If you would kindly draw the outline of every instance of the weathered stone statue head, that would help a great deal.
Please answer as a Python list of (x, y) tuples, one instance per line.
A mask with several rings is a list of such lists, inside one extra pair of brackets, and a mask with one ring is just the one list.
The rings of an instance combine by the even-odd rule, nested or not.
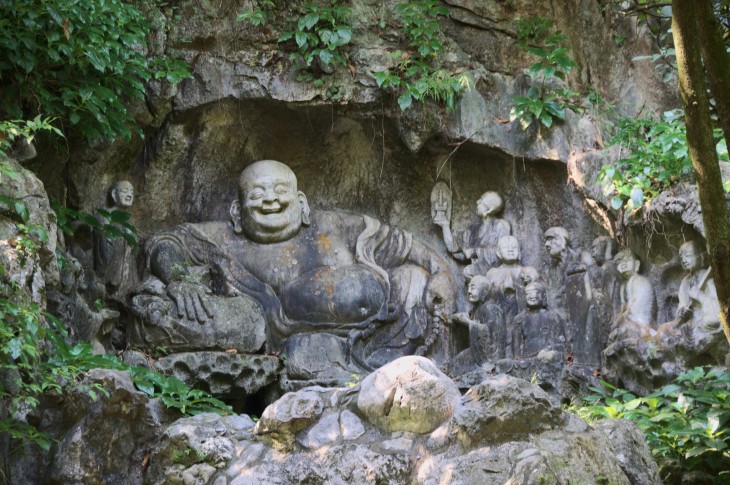
[(684, 270), (692, 273), (702, 268), (706, 267), (706, 251), (702, 244), (695, 240), (684, 243), (679, 250), (679, 256), (681, 264)]
[(520, 258), (520, 249), (519, 242), (515, 236), (503, 236), (498, 241), (496, 254), (504, 264), (511, 264), (518, 263)]
[(520, 274), (520, 278), (524, 286), (534, 282), (539, 282), (540, 276), (537, 270), (533, 267), (529, 266), (522, 267)]
[(477, 275), (471, 279), (468, 285), (467, 295), (470, 303), (475, 304), (481, 303), (486, 300), (489, 287), (489, 279), (485, 276)]
[(525, 297), (527, 306), (531, 309), (535, 309), (544, 308), (546, 305), (546, 297), (544, 285), (538, 282), (530, 282), (525, 288)]
[(134, 190), (132, 184), (128, 181), (122, 180), (116, 182), (112, 188), (111, 192), (111, 196), (114, 206), (123, 209), (127, 209), (132, 206), (134, 199)]
[(544, 232), (545, 242), (545, 247), (552, 259), (564, 259), (570, 246), (570, 239), (567, 230), (562, 227), (552, 227)]
[(640, 260), (636, 257), (632, 251), (628, 249), (623, 250), (618, 252), (614, 259), (616, 263), (618, 272), (623, 279), (628, 279), (633, 275), (638, 273), (640, 268)]
[(600, 236), (593, 240), (591, 248), (591, 255), (593, 259), (598, 266), (602, 266), (607, 261), (612, 259), (614, 248), (614, 240), (607, 236)]
[(500, 213), (503, 208), (503, 199), (497, 192), (487, 191), (477, 200), (476, 212), (479, 217), (483, 219), (488, 219)]
[(309, 208), (306, 197), (303, 192), (297, 190), (297, 179), (292, 170), (285, 164), (272, 160), (263, 160), (254, 163), (243, 170), (239, 178), (239, 190), (238, 199), (233, 202), (230, 209), (230, 215), (236, 234), (243, 234), (255, 242), (268, 243), (284, 241), (296, 235), (302, 226), (309, 224)]

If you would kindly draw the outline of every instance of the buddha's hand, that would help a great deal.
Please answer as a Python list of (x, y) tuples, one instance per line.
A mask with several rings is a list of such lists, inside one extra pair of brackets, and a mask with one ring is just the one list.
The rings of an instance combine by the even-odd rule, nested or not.
[(184, 281), (175, 281), (168, 285), (167, 292), (170, 297), (175, 303), (177, 310), (178, 318), (186, 318), (189, 320), (196, 320), (201, 324), (214, 317), (208, 297), (211, 293), (210, 289), (201, 283)]
[(469, 314), (465, 312), (455, 313), (450, 315), (447, 321), (452, 324), (455, 323), (466, 325), (470, 325), (473, 321), (469, 316)]
[(678, 321), (683, 323), (691, 319), (693, 315), (692, 306), (686, 305), (678, 308), (676, 313)]

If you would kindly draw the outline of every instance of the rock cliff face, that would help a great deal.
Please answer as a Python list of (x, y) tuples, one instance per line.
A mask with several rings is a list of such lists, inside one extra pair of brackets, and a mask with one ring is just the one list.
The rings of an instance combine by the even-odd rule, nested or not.
[[(216, 293), (218, 314), (206, 317), (201, 305), (184, 314), (185, 301), (171, 297), (170, 281), (147, 277), (127, 299), (106, 298), (119, 315), (115, 325), (127, 335), (104, 337), (107, 348), (124, 349), (128, 343), (159, 358), (154, 367), (211, 392), (247, 410), (269, 404), (256, 426), (246, 415), (224, 418), (207, 415), (175, 421), (118, 375), (92, 375), (112, 396), (77, 408), (62, 404), (63, 425), (54, 429), (60, 443), (28, 480), (54, 479), (59, 483), (213, 483), (579, 483), (605, 477), (607, 483), (657, 484), (656, 469), (635, 428), (628, 424), (589, 425), (560, 411), (554, 400), (569, 398), (603, 371), (640, 393), (664, 382), (687, 366), (720, 362), (728, 348), (715, 331), (706, 347), (698, 346), (676, 325), (657, 337), (657, 324), (675, 320), (685, 273), (677, 248), (704, 233), (695, 194), (687, 186), (662, 196), (637, 219), (612, 210), (596, 179), (599, 169), (619, 158), (614, 148), (605, 149), (606, 115), (589, 103), (548, 127), (509, 120), (515, 97), (525, 95), (533, 84), (527, 70), (537, 59), (516, 46), (515, 19), (542, 15), (553, 19), (577, 65), (566, 81), (552, 80), (553, 87), (598, 94), (624, 116), (638, 116), (676, 107), (675, 87), (662, 82), (651, 64), (632, 62), (632, 57), (652, 52), (651, 39), (629, 18), (613, 15), (601, 1), (445, 0), (450, 15), (439, 20), (444, 48), (438, 67), (467, 76), (472, 87), (457, 97), (453, 111), (429, 100), (400, 111), (394, 91), (379, 88), (373, 74), (398, 63), (389, 52), (407, 48), (408, 40), (395, 19), (395, 0), (353, 0), (352, 41), (347, 48), (347, 64), (323, 75), (320, 84), (298, 80), (290, 46), (276, 40), (296, 14), (294, 6), (277, 5), (267, 26), (257, 27), (235, 19), (252, 1), (182, 0), (147, 12), (158, 21), (150, 49), (184, 57), (194, 76), (174, 88), (160, 81), (150, 81), (147, 102), (130, 106), (146, 137), (75, 148), (67, 161), (44, 152), (31, 163), (51, 195), (87, 212), (107, 205), (114, 181), (131, 180), (137, 198), (128, 210), (146, 245), (129, 264), (149, 267), (153, 237), (178, 224), (234, 220), (231, 202), (239, 199), (239, 173), (257, 160), (280, 160), (293, 170), (314, 214), (327, 214), (313, 228), (318, 267), (306, 276), (313, 280), (345, 263), (369, 263), (367, 241), (391, 230), (390, 250), (425, 246), (415, 262), (406, 254), (390, 267), (378, 260), (373, 293), (387, 300), (379, 317), (282, 343), (282, 334), (272, 338), (273, 324), (343, 324), (336, 318), (313, 322), (292, 304), (269, 307), (292, 283), (235, 286), (253, 266), (298, 260), (265, 257), (240, 249), (248, 240), (222, 222), (214, 235), (240, 252), (210, 251), (183, 282), (206, 286), (201, 294)], [(381, 363), (357, 367), (357, 348), (374, 355), (390, 342), (368, 338), (397, 321), (404, 324), (390, 337), (404, 341), (398, 352), (431, 356), (436, 363), (412, 356), (377, 371), (352, 388), (341, 387), (351, 377), (357, 381)], [(512, 259), (480, 232), (484, 193), (500, 193), (503, 208), (493, 208), (519, 242)], [(36, 202), (51, 236), (39, 255), (46, 282), (56, 282), (52, 261), (56, 238), (40, 183), (24, 180), (17, 193)], [(613, 316), (628, 315), (628, 288), (644, 288), (651, 322), (638, 322), (635, 334), (616, 332)], [(368, 296), (332, 276), (325, 291), (345, 287), (358, 312), (368, 313)], [(322, 220), (355, 221), (361, 226), (341, 230), (341, 249), (318, 224)], [(95, 249), (81, 243), (74, 253), (93, 281)], [(612, 257), (619, 245), (632, 250), (630, 269), (620, 278)], [(29, 269), (16, 270), (24, 285), (42, 301), (41, 283)], [(452, 247), (436, 222), (438, 209), (447, 214), (459, 248)], [(468, 285), (461, 275), (486, 277), (493, 306), (485, 305), (478, 284)], [(484, 256), (507, 264), (497, 273), (474, 274)], [(591, 243), (600, 235), (613, 242), (594, 255)], [(248, 268), (223, 271), (220, 254)], [(321, 380), (300, 378), (318, 365), (325, 361)], [(121, 445), (114, 447), (99, 437), (107, 428)], [(514, 330), (514, 321), (533, 326), (535, 335)], [(312, 352), (287, 353), (305, 339)], [(128, 361), (147, 364), (146, 356), (128, 352)], [(602, 351), (613, 340), (608, 369)], [(545, 345), (527, 352), (530, 337)], [(563, 247), (551, 252), (552, 239), (562, 239)], [(305, 387), (314, 381), (335, 387)], [(537, 379), (539, 388), (517, 378)], [(150, 426), (135, 428), (138, 418)], [(151, 322), (156, 330), (139, 331)]]
[[(394, 23), (394, 2), (353, 1), (352, 42), (348, 48), (349, 66), (324, 77), (322, 87), (298, 80), (284, 45), (276, 42), (277, 33), (285, 30), (291, 12), (275, 10), (270, 25), (262, 29), (234, 19), (247, 2), (209, 3), (202, 10), (196, 2), (179, 2), (174, 11), (177, 20), (157, 37), (158, 49), (184, 56), (191, 64), (194, 77), (172, 90), (153, 83), (149, 103), (136, 110), (147, 127), (145, 143), (119, 144), (75, 154), (69, 163), (71, 201), (91, 210), (101, 203), (110, 184), (119, 177), (130, 178), (139, 192), (134, 218), (144, 231), (173, 223), (224, 218), (235, 189), (234, 174), (251, 161), (268, 158), (284, 161), (294, 169), (315, 206), (364, 212), (414, 231), (417, 235), (433, 238), (432, 225), (427, 222), (427, 194), (435, 179), (449, 180), (455, 190), (455, 219), (462, 220), (479, 194), (491, 187), (507, 193), (506, 209), (525, 225), (516, 230), (567, 223), (565, 215), (585, 212), (567, 184), (569, 160), (601, 146), (601, 127), (593, 113), (568, 113), (568, 119), (549, 130), (533, 127), (523, 132), (516, 121), (507, 123), (514, 96), (524, 95), (531, 81), (524, 71), (535, 60), (515, 46), (514, 19), (539, 15), (551, 17), (567, 36), (566, 42), (579, 65), (570, 79), (576, 88), (593, 89), (630, 116), (667, 106), (667, 94), (648, 63), (631, 63), (631, 57), (649, 50), (648, 40), (626, 19), (615, 18), (596, 5), (570, 1), (533, 2), (447, 2), (451, 18), (442, 20), (446, 53), (440, 57), (446, 70), (468, 72), (475, 88), (460, 98), (453, 113), (429, 102), (400, 112), (392, 93), (378, 88), (372, 74), (391, 65), (387, 52), (405, 47), (404, 33)], [(573, 222), (574, 233), (591, 233), (596, 223), (588, 215)], [(340, 94), (336, 101), (326, 94), (334, 85)], [(617, 50), (612, 35), (627, 39)], [(372, 25), (376, 19), (386, 20), (384, 29)], [(534, 203), (520, 211), (518, 201)], [(478, 175), (493, 174), (488, 180)]]

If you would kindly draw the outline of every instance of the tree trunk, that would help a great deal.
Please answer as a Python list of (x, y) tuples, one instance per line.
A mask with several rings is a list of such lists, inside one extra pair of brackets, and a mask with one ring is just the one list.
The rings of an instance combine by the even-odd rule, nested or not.
[(726, 51), (719, 25), (714, 14), (711, 0), (700, 0), (695, 2), (697, 28), (702, 56), (704, 60), (704, 64), (710, 83), (711, 94), (715, 100), (719, 122), (726, 140), (730, 143), (730, 56)]
[(672, 28), (677, 60), (680, 94), (684, 105), (689, 152), (696, 175), (709, 255), (721, 311), (720, 318), (726, 337), (730, 343), (729, 309), (730, 305), (730, 217), (725, 199), (718, 159), (712, 134), (712, 125), (701, 57), (695, 7), (695, 3), (684, 0), (672, 0)]

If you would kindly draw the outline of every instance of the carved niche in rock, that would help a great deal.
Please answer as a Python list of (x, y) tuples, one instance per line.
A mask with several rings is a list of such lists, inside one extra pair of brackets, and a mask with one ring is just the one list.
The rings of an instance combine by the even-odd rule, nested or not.
[[(181, 341), (191, 341), (196, 330), (207, 335), (204, 344), (213, 345), (222, 334), (231, 339), (237, 325), (247, 335), (265, 336), (267, 351), (285, 351), (287, 380), (327, 383), (347, 382), (355, 374), (408, 354), (428, 355), (445, 365), (447, 357), (446, 328), (439, 328), (444, 316), (453, 312), (457, 289), (445, 259), (404, 231), (365, 216), (325, 211), (310, 211), (305, 194), (297, 190), (297, 178), (287, 165), (267, 159), (248, 166), (239, 177), (239, 195), (230, 208), (231, 224), (220, 222), (183, 224), (153, 236), (145, 248), (148, 278), (135, 298), (135, 311), (143, 320), (136, 333), (136, 345), (148, 345), (181, 327), (191, 334)], [(170, 343), (172, 351), (189, 349), (188, 344)], [(257, 337), (251, 347), (260, 346), (261, 340)], [(252, 320), (241, 324), (241, 318)]]
[[(650, 304), (648, 282), (639, 280), (638, 288), (630, 288), (631, 277), (626, 280), (628, 262), (621, 260), (621, 253), (617, 254), (618, 268), (624, 280), (621, 286), (622, 311), (618, 316), (629, 320), (628, 332), (612, 331), (610, 344), (604, 352), (606, 360), (606, 375), (633, 392), (645, 393), (668, 383), (679, 374), (699, 365), (715, 365), (723, 362), (728, 351), (727, 342), (719, 322), (719, 305), (710, 271), (705, 261), (705, 249), (699, 241), (690, 241), (680, 246), (679, 261), (685, 272), (678, 289), (678, 306), (675, 319), (661, 325), (655, 330), (644, 322), (653, 324), (653, 308)], [(630, 323), (636, 319), (643, 322), (639, 327)], [(635, 301), (635, 310), (626, 309)]]

